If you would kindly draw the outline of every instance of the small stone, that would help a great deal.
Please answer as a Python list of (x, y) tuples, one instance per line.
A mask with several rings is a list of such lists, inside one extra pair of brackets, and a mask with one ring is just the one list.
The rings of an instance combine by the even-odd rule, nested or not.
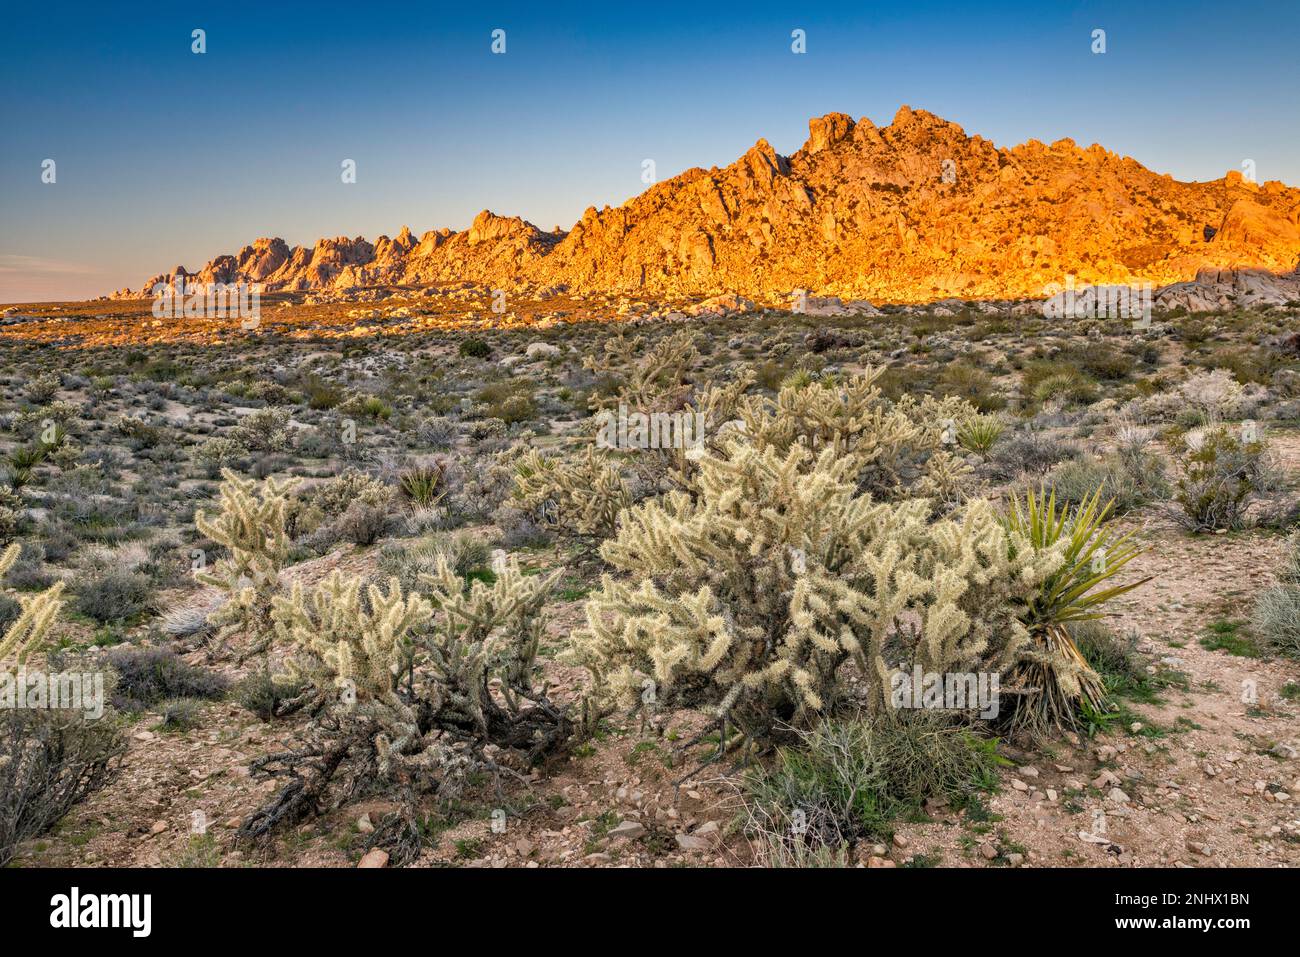
[(896, 833), (892, 839), (893, 845), (901, 849), (906, 849), (910, 843), (908, 839), (901, 834)]
[(688, 852), (703, 852), (709, 848), (709, 842), (703, 838), (680, 833), (676, 835), (676, 839), (679, 849)]
[(1092, 782), (1092, 786), (1098, 790), (1102, 790), (1108, 787), (1113, 787), (1119, 784), (1120, 780), (1115, 774), (1108, 770), (1103, 770)]
[(151, 828), (151, 834), (156, 835), (160, 834), (168, 830), (169, 826), (167, 822), (162, 820), (159, 820), (154, 823)]
[(872, 856), (868, 858), (867, 865), (868, 868), (897, 868), (896, 862), (884, 857)]
[(389, 855), (386, 851), (377, 848), (369, 851), (361, 858), (357, 866), (359, 868), (372, 869), (383, 868), (387, 867), (389, 860)]
[(1108, 800), (1114, 803), (1125, 804), (1130, 803), (1130, 797), (1121, 789), (1117, 787), (1111, 789), (1108, 795)]
[(608, 832), (609, 838), (613, 840), (634, 840), (643, 836), (646, 832), (645, 826), (635, 821), (627, 820), (620, 823)]
[(1010, 865), (1014, 867), (1018, 867), (1022, 865), (1024, 861), (1024, 855), (1019, 853), (1011, 853), (1007, 855), (1007, 859)]
[(366, 834), (373, 833), (375, 829), (368, 811), (357, 820), (356, 825), (359, 831)]
[(987, 860), (994, 860), (998, 855), (997, 849), (992, 844), (982, 844), (979, 848), (980, 854)]

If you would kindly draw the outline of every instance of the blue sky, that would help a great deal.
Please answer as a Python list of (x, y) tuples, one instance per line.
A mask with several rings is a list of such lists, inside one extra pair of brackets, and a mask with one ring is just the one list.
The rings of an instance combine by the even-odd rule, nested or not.
[[(567, 229), (589, 205), (619, 204), (640, 191), (642, 159), (654, 158), (660, 179), (690, 167), (728, 164), (762, 136), (788, 154), (806, 140), (808, 117), (836, 110), (887, 124), (901, 103), (930, 110), (1002, 145), (1071, 136), (1082, 145), (1096, 142), (1182, 180), (1213, 179), (1253, 158), (1260, 178), (1300, 184), (1300, 3), (1260, 1), (1235, 8), (1216, 3), (890, 2), (818, 3), (487, 4), (475, 7), (419, 3), (232, 3), (101, 4), (58, 3), (10, 5), (0, 45), (0, 301), (76, 298), (105, 293), (181, 263), (192, 269), (261, 235), (282, 235), (292, 246), (331, 236), (464, 227), (482, 207)], [(1106, 29), (1107, 53), (1091, 53), (1091, 31)], [(357, 183), (340, 183), (342, 160), (356, 160)], [(207, 30), (207, 53), (190, 52), (194, 28)], [(807, 54), (792, 54), (790, 33), (806, 30)], [(506, 30), (506, 54), (491, 53), (491, 31)], [(41, 183), (41, 162), (57, 161), (57, 183)]]

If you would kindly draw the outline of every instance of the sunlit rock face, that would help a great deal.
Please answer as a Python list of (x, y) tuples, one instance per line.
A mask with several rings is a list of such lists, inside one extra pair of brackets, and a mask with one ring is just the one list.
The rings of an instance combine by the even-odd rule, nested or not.
[[(888, 127), (834, 112), (810, 121), (808, 142), (791, 157), (780, 156), (764, 139), (725, 168), (693, 169), (656, 184), (618, 208), (589, 209), (569, 231), (545, 231), (521, 219), (482, 211), (465, 231), (428, 231), (418, 239), (405, 226), (396, 237), (320, 239), (314, 246), (289, 248), (281, 239), (260, 239), (231, 256), (218, 256), (197, 274), (203, 281), (262, 282), (267, 290), (337, 290), (385, 284), (420, 285), (467, 281), (508, 288), (525, 285), (661, 296), (731, 293), (769, 299), (797, 291), (879, 302), (927, 302), (945, 298), (986, 299), (1040, 297), (1069, 277), (1081, 285), (1192, 282), (1205, 268), (1290, 273), (1300, 264), (1300, 191), (1275, 181), (1256, 184), (1235, 171), (1207, 183), (1181, 183), (1095, 145), (1083, 149), (1067, 138), (1048, 145), (1033, 140), (1005, 150), (931, 113), (903, 106)], [(144, 289), (184, 271), (179, 268), (147, 282)]]

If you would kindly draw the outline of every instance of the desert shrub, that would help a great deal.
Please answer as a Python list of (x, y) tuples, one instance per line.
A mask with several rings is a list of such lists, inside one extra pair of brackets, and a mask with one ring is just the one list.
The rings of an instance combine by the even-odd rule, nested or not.
[(1135, 634), (1124, 636), (1117, 635), (1109, 625), (1099, 620), (1084, 620), (1071, 623), (1068, 628), (1071, 638), (1089, 665), (1102, 679), (1108, 693), (1138, 688), (1147, 684), (1149, 678), (1145, 661), (1136, 649), (1137, 638)]
[(275, 619), (280, 642), (290, 651), (283, 680), (305, 684), (316, 699), (302, 749), (266, 756), (253, 764), (256, 775), (289, 779), (277, 797), (245, 821), (240, 833), (253, 838), (369, 791), (391, 789), (400, 797), (401, 809), (381, 823), (371, 841), (391, 848), (397, 863), (405, 863), (419, 853), (418, 803), (424, 796), (454, 797), (470, 776), (512, 765), (527, 767), (568, 740), (573, 729), (563, 710), (535, 682), (537, 648), (545, 629), (544, 604), (561, 571), (548, 576), (523, 576), (516, 561), (505, 561), (491, 585), (476, 580), (470, 587), (444, 563), (423, 582), (431, 595), (403, 594), (400, 583), (368, 587), (363, 605), (359, 580), (345, 580), (338, 572), (308, 591), (299, 582), (276, 602)]
[(1115, 428), (1115, 452), (1116, 460), (1131, 482), (1149, 497), (1166, 497), (1169, 491), (1164, 458), (1147, 450), (1157, 433), (1154, 428), (1134, 422), (1128, 414), (1123, 414)]
[(1279, 584), (1266, 590), (1256, 598), (1250, 618), (1252, 633), (1279, 652), (1294, 657), (1300, 657), (1300, 530), (1292, 533), (1288, 540), (1287, 552), (1278, 574)]
[(1077, 447), (1050, 436), (1041, 430), (1027, 430), (1014, 433), (999, 444), (991, 456), (991, 469), (997, 477), (1008, 479), (1025, 473), (1043, 476), (1061, 461), (1078, 457), (1081, 453)]
[(449, 449), (457, 436), (457, 428), (451, 420), (442, 416), (435, 416), (421, 422), (416, 431), (416, 436), (419, 442), (435, 450)]
[(492, 347), (484, 340), (477, 337), (467, 337), (458, 344), (458, 352), (462, 357), (475, 358), (486, 358), (492, 354)]
[(760, 389), (771, 392), (776, 392), (786, 383), (792, 372), (789, 362), (779, 362), (771, 360), (766, 360), (753, 367), (752, 372), (755, 385)]
[(1180, 507), (1179, 517), (1186, 527), (1195, 532), (1238, 529), (1244, 526), (1246, 513), (1251, 503), (1266, 484), (1264, 446), (1261, 441), (1247, 441), (1227, 427), (1217, 427), (1185, 436), (1186, 447), (1176, 462), (1179, 474), (1175, 484), (1175, 500)]
[(772, 767), (748, 772), (742, 783), (745, 827), (768, 866), (786, 866), (824, 858), (826, 851), (842, 862), (858, 841), (889, 838), (895, 818), (918, 809), (926, 798), (956, 800), (989, 785), (999, 762), (991, 743), (929, 711), (903, 713), (895, 724), (874, 726), (862, 721), (840, 722), (824, 721), (801, 733), (796, 744), (781, 748)]
[(491, 383), (478, 391), (476, 399), (485, 405), (486, 417), (499, 419), (508, 425), (529, 420), (535, 417), (537, 409), (532, 396), (527, 392), (529, 385), (525, 380), (517, 379)]
[(252, 452), (270, 453), (283, 451), (290, 446), (290, 437), (289, 423), (291, 412), (288, 408), (265, 407), (248, 413), (231, 433), (230, 437), (239, 447)]
[(146, 610), (152, 593), (152, 585), (147, 576), (133, 570), (119, 567), (109, 567), (93, 575), (85, 577), (75, 585), (73, 603), (75, 610), (101, 623), (113, 621), (128, 621), (134, 619)]
[(1266, 590), (1258, 596), (1253, 607), (1250, 620), (1252, 633), (1280, 652), (1293, 657), (1300, 657), (1300, 586), (1292, 584), (1276, 586)]
[(261, 669), (253, 672), (233, 686), (229, 696), (246, 710), (267, 722), (286, 713), (288, 706), (308, 689), (305, 684), (288, 680), (277, 680), (268, 669)]
[(985, 413), (999, 411), (1007, 406), (1007, 399), (997, 391), (993, 377), (986, 371), (964, 363), (957, 362), (947, 365), (939, 376), (937, 387), (942, 394), (961, 398), (969, 402), (978, 410)]
[(88, 721), (79, 713), (19, 708), (0, 710), (0, 868), (10, 863), (18, 843), (42, 834), (60, 820), (76, 803), (105, 785), (112, 776), (125, 749), (125, 739), (115, 721), (107, 720)]
[(169, 648), (122, 646), (104, 652), (104, 660), (115, 672), (115, 685), (112, 704), (120, 711), (139, 712), (169, 698), (190, 698), (215, 699), (223, 697), (229, 682), (219, 673), (188, 663)]
[(160, 717), (157, 728), (166, 732), (184, 732), (199, 725), (200, 702), (190, 698), (174, 698), (165, 700), (158, 704), (156, 709)]
[(333, 518), (342, 515), (355, 501), (370, 505), (386, 505), (391, 497), (391, 490), (381, 481), (354, 469), (348, 469), (338, 476), (314, 486), (303, 496), (306, 502), (322, 511), (325, 516)]
[(553, 541), (554, 524), (543, 519), (542, 514), (503, 505), (493, 514), (493, 521), (502, 530), (498, 542), (506, 550), (528, 549), (544, 547)]
[(1118, 380), (1126, 378), (1132, 371), (1135, 364), (1134, 356), (1103, 342), (1092, 342), (1068, 350), (1063, 357), (1085, 374), (1097, 379), (1110, 380)]
[(196, 463), (211, 477), (215, 477), (222, 468), (232, 465), (244, 454), (244, 446), (233, 439), (222, 437), (212, 437), (199, 445), (194, 454)]
[(308, 407), (313, 410), (326, 411), (334, 408), (342, 402), (344, 397), (342, 391), (333, 384), (314, 376), (306, 380), (302, 385), (305, 395)]
[(208, 634), (211, 629), (210, 618), (224, 602), (223, 597), (215, 600), (203, 601), (192, 601), (171, 606), (160, 614), (157, 624), (158, 630), (168, 638), (181, 639)]
[(497, 418), (509, 425), (533, 420), (537, 415), (537, 405), (532, 396), (523, 393), (517, 392), (488, 407), (488, 416)]
[(397, 579), (405, 592), (414, 591), (422, 576), (436, 574), (440, 560), (446, 563), (457, 575), (466, 576), (472, 571), (487, 567), (490, 558), (488, 547), (477, 537), (466, 532), (440, 532), (412, 542), (394, 543), (382, 547), (378, 562), (378, 572), (386, 579)]
[[(1062, 505), (1076, 508), (1087, 502), (1099, 488), (1113, 501), (1112, 514), (1120, 515), (1145, 503), (1150, 496), (1148, 489), (1141, 486), (1130, 471), (1115, 459), (1080, 458), (1060, 465), (1050, 473), (1046, 482)], [(1157, 459), (1152, 465), (1153, 469), (1160, 465)]]
[(386, 506), (369, 504), (363, 501), (356, 501), (338, 518), (334, 525), (334, 530), (340, 538), (362, 547), (374, 544), (387, 530), (390, 520), (390, 514)]
[(1055, 400), (1070, 405), (1084, 405), (1095, 401), (1101, 396), (1095, 383), (1077, 369), (1068, 368), (1064, 371), (1057, 372), (1038, 381), (1031, 393), (1034, 400), (1043, 403)]

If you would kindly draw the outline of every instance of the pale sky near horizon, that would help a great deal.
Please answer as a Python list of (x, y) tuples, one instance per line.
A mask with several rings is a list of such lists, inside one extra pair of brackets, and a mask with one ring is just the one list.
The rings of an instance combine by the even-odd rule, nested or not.
[[(642, 190), (641, 161), (653, 158), (660, 180), (693, 166), (726, 165), (762, 136), (787, 155), (805, 142), (809, 117), (837, 110), (887, 124), (901, 103), (936, 113), (1002, 145), (1072, 136), (1082, 147), (1095, 142), (1181, 180), (1209, 180), (1254, 159), (1258, 179), (1300, 183), (1300, 2), (1269, 0), (1234, 8), (1212, 3), (998, 2), (659, 4), (586, 9), (584, 4), (491, 4), (465, 8), (435, 4), (141, 3), (128, 15), (101, 4), (52, 2), (7, 10), (0, 51), (0, 302), (86, 298), (140, 283), (179, 264), (194, 269), (263, 235), (308, 245), (321, 236), (394, 234), (400, 229), (462, 228), (484, 207), (547, 227), (570, 227), (588, 206), (618, 205)], [(793, 29), (806, 30), (807, 53), (791, 53)], [(344, 158), (357, 163), (356, 184), (339, 180)], [(207, 53), (191, 52), (194, 28), (206, 30)], [(491, 32), (506, 30), (506, 53), (491, 53)], [(1093, 29), (1106, 30), (1106, 53), (1091, 53)], [(46, 158), (56, 160), (56, 183), (40, 181)]]

